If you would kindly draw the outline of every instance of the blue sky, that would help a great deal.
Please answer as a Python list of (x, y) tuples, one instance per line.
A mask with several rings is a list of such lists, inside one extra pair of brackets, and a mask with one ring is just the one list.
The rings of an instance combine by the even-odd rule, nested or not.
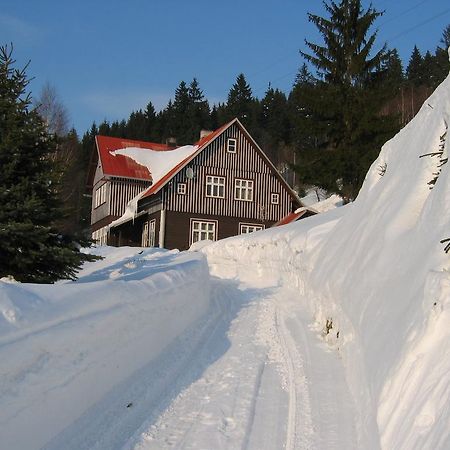
[[(82, 134), (94, 121), (128, 118), (130, 111), (145, 107), (150, 99), (157, 109), (164, 107), (181, 80), (188, 82), (195, 76), (210, 102), (224, 101), (237, 75), (243, 72), (257, 97), (262, 97), (269, 83), (288, 93), (302, 61), (297, 51), (304, 48), (304, 39), (319, 41), (315, 27), (307, 19), (307, 12), (323, 14), (322, 1), (278, 0), (217, 1), (211, 0), (163, 0), (95, 1), (33, 0), (0, 0), (0, 44), (13, 43), (18, 67), (32, 60), (27, 73), (34, 78), (31, 86), (34, 96), (38, 95), (43, 84), (48, 82), (56, 88), (60, 99), (69, 112), (71, 124)], [(444, 28), (450, 23), (450, 5), (448, 0), (373, 0), (374, 6), (386, 14), (378, 20), (379, 44), (386, 42), (390, 48), (396, 47), (406, 64), (415, 43), (422, 52), (434, 49), (439, 42)]]

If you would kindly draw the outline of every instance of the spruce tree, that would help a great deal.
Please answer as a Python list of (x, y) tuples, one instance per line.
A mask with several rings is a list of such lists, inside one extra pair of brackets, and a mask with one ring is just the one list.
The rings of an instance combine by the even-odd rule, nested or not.
[(187, 84), (183, 81), (181, 81), (175, 92), (175, 96), (173, 106), (173, 121), (174, 137), (176, 138), (179, 145), (191, 144), (190, 133), (189, 107), (191, 102), (189, 95), (189, 90)]
[(262, 146), (273, 162), (277, 163), (281, 161), (282, 157), (280, 153), (289, 140), (290, 130), (289, 118), (286, 95), (278, 89), (274, 89), (269, 87), (266, 92), (264, 97), (261, 102), (261, 112), (260, 127), (262, 127), (260, 141)]
[(54, 226), (62, 217), (61, 205), (58, 195), (57, 182), (60, 178), (60, 174), (53, 164), (49, 156), (57, 150), (54, 136), (48, 134), (45, 124), (35, 109), (31, 109), (31, 95), (25, 93), (29, 82), (26, 75), (26, 67), (21, 70), (14, 68), (15, 62), (12, 58), (12, 49), (5, 46), (0, 48), (0, 165), (2, 172), (0, 179), (0, 277), (11, 276), (21, 282), (53, 282), (62, 278), (74, 279), (77, 270), (84, 261), (97, 258), (79, 252), (79, 243), (71, 235), (64, 235)]
[(406, 71), (407, 80), (415, 86), (420, 86), (426, 84), (426, 76), (424, 64), (424, 60), (417, 46), (414, 46)]
[[(309, 138), (303, 142), (304, 148), (299, 151), (300, 159), (299, 174), (305, 183), (317, 184), (331, 191), (338, 192), (348, 200), (355, 198), (371, 163), (375, 158), (381, 145), (396, 129), (390, 129), (392, 124), (390, 119), (379, 114), (388, 94), (382, 89), (382, 65), (386, 58), (386, 46), (372, 55), (377, 33), (370, 30), (377, 18), (382, 14), (370, 6), (364, 11), (360, 0), (343, 0), (338, 3), (332, 2), (324, 3), (328, 17), (309, 14), (309, 19), (318, 29), (323, 39), (323, 45), (305, 41), (311, 53), (301, 52), (305, 59), (317, 68), (317, 75), (312, 83), (306, 85), (298, 106), (302, 108), (301, 120), (313, 124)], [(301, 165), (305, 161), (314, 167), (310, 170), (302, 171)]]
[(404, 82), (404, 74), (402, 62), (398, 53), (397, 49), (392, 49), (387, 52), (386, 59), (383, 65), (383, 69), (384, 73), (383, 77), (385, 83), (388, 83), (389, 87), (395, 91), (396, 91), (401, 87)]
[(153, 142), (157, 142), (161, 139), (157, 131), (157, 125), (156, 112), (154, 107), (151, 101), (149, 101), (144, 112), (145, 116), (145, 120), (144, 135), (141, 139)]
[(312, 52), (312, 54), (301, 52), (303, 56), (317, 68), (321, 78), (335, 85), (364, 85), (371, 76), (380, 66), (386, 56), (385, 46), (374, 55), (370, 55), (376, 39), (376, 32), (368, 36), (369, 30), (376, 20), (382, 13), (377, 11), (371, 6), (364, 12), (360, 0), (343, 0), (338, 4), (332, 1), (324, 4), (326, 10), (329, 15), (329, 19), (308, 13), (308, 18), (318, 29), (324, 40), (324, 45), (319, 45), (305, 40), (306, 44)]
[(228, 121), (236, 117), (246, 125), (250, 122), (250, 118), (252, 115), (252, 109), (253, 99), (251, 87), (247, 82), (244, 75), (241, 72), (237, 77), (235, 82), (229, 92), (226, 107)]
[(204, 95), (196, 78), (194, 78), (188, 88), (188, 93), (190, 102), (188, 109), (188, 119), (190, 124), (189, 135), (189, 141), (192, 143), (196, 142), (199, 138), (201, 129), (210, 129), (210, 110), (208, 102), (205, 98)]

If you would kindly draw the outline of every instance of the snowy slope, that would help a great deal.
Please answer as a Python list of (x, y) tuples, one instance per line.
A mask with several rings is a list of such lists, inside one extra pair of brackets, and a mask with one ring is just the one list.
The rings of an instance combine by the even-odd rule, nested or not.
[[(310, 289), (321, 308), (322, 322), (327, 314), (333, 317), (333, 330), (340, 330), (340, 339), (349, 342), (341, 351), (350, 369), (355, 354), (359, 355), (360, 370), (348, 370), (349, 380), (357, 396), (363, 389), (363, 406), (376, 415), (383, 448), (450, 448), (450, 376), (450, 330), (448, 326), (450, 315), (450, 255), (445, 253), (439, 241), (450, 236), (450, 177), (449, 164), (442, 167), (442, 173), (431, 191), (427, 183), (434, 178), (439, 160), (437, 156), (419, 157), (437, 151), (450, 121), (450, 77), (427, 100), (413, 121), (382, 149), (380, 156), (371, 167), (357, 201), (324, 241), (315, 257), (315, 269), (310, 276)], [(448, 155), (450, 136), (446, 135), (444, 154)], [(380, 176), (380, 166), (386, 166), (385, 176)]]
[[(450, 237), (450, 164), (445, 165), (433, 189), (427, 183), (433, 179), (439, 162), (436, 156), (419, 157), (438, 150), (450, 120), (450, 78), (447, 78), (426, 102), (414, 120), (383, 148), (379, 157), (372, 166), (357, 200), (351, 205), (283, 227), (228, 240), (204, 248), (212, 270), (229, 277), (251, 280), (259, 277), (277, 284), (289, 284), (297, 287), (300, 301), (306, 302), (314, 316), (317, 329), (321, 331), (325, 339), (342, 357), (348, 385), (358, 410), (356, 421), (360, 448), (407, 449), (450, 448), (450, 307), (450, 257), (439, 240)], [(448, 155), (449, 141), (448, 136), (445, 142), (444, 156)], [(387, 167), (384, 176), (381, 167)]]

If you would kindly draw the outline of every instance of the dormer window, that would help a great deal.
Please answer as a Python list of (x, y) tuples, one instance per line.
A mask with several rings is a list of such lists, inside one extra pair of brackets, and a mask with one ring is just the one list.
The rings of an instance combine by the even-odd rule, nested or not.
[(237, 140), (234, 138), (228, 138), (227, 141), (227, 152), (232, 153), (236, 153), (237, 145)]

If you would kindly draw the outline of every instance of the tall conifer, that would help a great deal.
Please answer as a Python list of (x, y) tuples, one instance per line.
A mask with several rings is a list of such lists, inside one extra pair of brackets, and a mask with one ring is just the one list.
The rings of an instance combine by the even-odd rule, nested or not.
[(313, 128), (314, 136), (304, 143), (305, 147), (300, 153), (301, 159), (300, 163), (313, 164), (314, 170), (302, 172), (300, 164), (299, 171), (304, 182), (314, 183), (351, 199), (356, 197), (368, 168), (377, 155), (380, 145), (391, 133), (388, 118), (378, 115), (387, 94), (381, 88), (381, 67), (386, 58), (386, 46), (372, 55), (377, 33), (370, 31), (375, 21), (382, 13), (370, 6), (364, 11), (360, 0), (343, 0), (338, 3), (332, 1), (324, 3), (328, 17), (309, 14), (309, 20), (317, 27), (323, 38), (323, 45), (305, 41), (311, 53), (301, 52), (305, 59), (316, 67), (317, 73), (313, 84), (308, 87), (301, 102), (303, 110), (309, 113), (303, 118), (314, 124)]
[(74, 278), (83, 261), (96, 258), (80, 253), (78, 243), (71, 235), (63, 235), (54, 225), (62, 218), (61, 204), (58, 197), (57, 183), (60, 178), (60, 173), (53, 165), (49, 156), (56, 151), (55, 140), (47, 131), (43, 121), (36, 111), (31, 109), (31, 97), (25, 93), (29, 83), (24, 70), (15, 69), (11, 50), (7, 47), (0, 47), (0, 166), (2, 171), (0, 181), (0, 277), (13, 276), (17, 281), (38, 282), (52, 282), (62, 278)]

